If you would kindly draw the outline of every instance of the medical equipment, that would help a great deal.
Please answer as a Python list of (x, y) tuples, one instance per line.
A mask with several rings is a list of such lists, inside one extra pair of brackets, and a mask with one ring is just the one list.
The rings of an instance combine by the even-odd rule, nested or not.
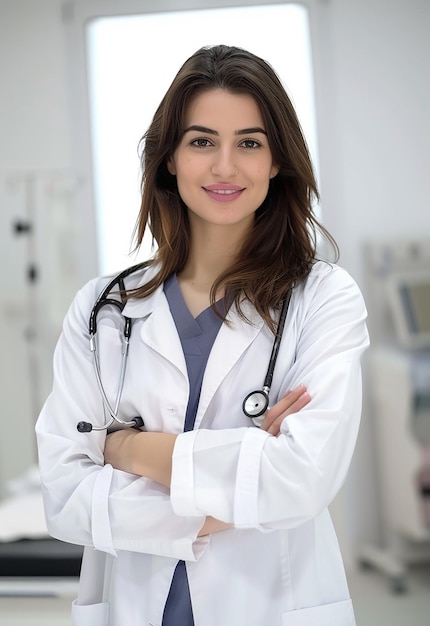
[[(115, 421), (123, 426), (142, 427), (144, 423), (142, 417), (135, 417), (128, 421), (121, 419), (118, 414), (125, 378), (129, 344), (132, 327), (132, 320), (124, 315), (123, 343), (121, 369), (114, 406), (109, 402), (101, 377), (101, 371), (97, 345), (97, 317), (102, 307), (112, 305), (122, 312), (126, 303), (124, 279), (132, 273), (149, 265), (145, 262), (131, 267), (121, 272), (113, 278), (99, 295), (90, 314), (89, 323), (90, 348), (93, 355), (95, 372), (98, 385), (102, 398), (104, 407), (111, 417), (100, 426), (95, 426), (89, 422), (81, 421), (77, 424), (77, 430), (82, 433), (108, 429)], [(282, 307), (267, 371), (262, 389), (253, 391), (246, 396), (242, 405), (242, 409), (245, 415), (251, 419), (256, 426), (260, 427), (269, 406), (269, 394), (284, 328), (286, 318), (291, 297), (291, 288), (283, 299)], [(117, 299), (109, 296), (115, 285), (118, 285), (118, 292), (121, 299)]]
[(406, 349), (425, 349), (430, 347), (430, 268), (418, 269), (400, 272), (395, 270), (387, 278), (387, 297), (399, 344)]
[[(87, 433), (93, 430), (98, 431), (108, 429), (115, 421), (123, 426), (139, 427), (143, 427), (143, 421), (141, 417), (135, 417), (128, 421), (122, 420), (118, 415), (119, 408), (125, 377), (129, 345), (132, 326), (132, 321), (129, 317), (124, 316), (123, 342), (121, 368), (118, 387), (113, 408), (107, 396), (101, 377), (100, 363), (97, 346), (97, 316), (103, 307), (111, 305), (118, 308), (121, 313), (126, 303), (124, 296), (125, 290), (124, 279), (133, 272), (145, 267), (148, 263), (141, 263), (128, 268), (117, 275), (112, 279), (98, 297), (91, 312), (89, 320), (90, 349), (93, 354), (94, 366), (98, 385), (102, 398), (104, 407), (110, 415), (110, 419), (100, 426), (95, 426), (89, 422), (81, 421), (77, 424), (77, 430), (82, 433)], [(121, 299), (119, 300), (108, 296), (117, 284)]]
[(262, 389), (253, 391), (246, 396), (242, 405), (242, 409), (245, 415), (251, 419), (256, 426), (260, 427), (265, 414), (269, 407), (269, 393), (273, 378), (273, 374), (277, 359), (290, 300), (291, 298), (291, 288), (287, 293), (283, 302), (274, 342), (265, 379)]
[[(388, 576), (393, 592), (404, 592), (407, 588), (407, 564), (421, 561), (430, 561), (430, 515), (429, 511), (430, 465), (430, 337), (429, 316), (430, 294), (430, 239), (403, 240), (371, 241), (366, 244), (365, 253), (370, 335), (373, 339), (367, 362), (368, 373), (368, 408), (376, 439), (375, 471), (380, 492), (375, 493), (379, 504), (384, 544), (363, 546), (359, 551), (359, 562), (367, 568), (374, 567)], [(369, 459), (366, 454), (365, 464), (369, 467)]]

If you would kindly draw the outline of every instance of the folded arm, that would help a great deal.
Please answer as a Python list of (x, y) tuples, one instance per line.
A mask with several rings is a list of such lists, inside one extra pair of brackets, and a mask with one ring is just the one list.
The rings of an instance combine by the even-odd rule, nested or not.
[[(196, 539), (207, 517), (202, 515), (195, 518), (179, 516), (173, 511), (169, 490), (159, 482), (122, 471), (115, 470), (104, 462), (105, 431), (82, 434), (77, 431), (76, 424), (82, 420), (98, 424), (104, 421), (102, 404), (96, 382), (87, 329), (89, 311), (99, 291), (99, 284), (90, 283), (76, 296), (64, 322), (63, 331), (55, 352), (53, 390), (46, 402), (37, 421), (36, 430), (39, 453), (39, 464), (48, 530), (52, 536), (65, 541), (113, 553), (117, 550), (126, 550), (196, 561), (206, 548), (207, 539)], [(102, 329), (108, 333), (102, 336), (103, 353), (113, 364), (120, 348), (118, 331), (113, 328)], [(105, 383), (107, 388), (115, 388), (117, 371), (113, 371), (113, 384)], [(113, 359), (110, 353), (109, 342), (112, 343)]]
[[(149, 478), (169, 488), (171, 483), (172, 467), (172, 459), (177, 436), (169, 433), (143, 432), (132, 429), (122, 429), (111, 434), (106, 438), (105, 449), (105, 462), (120, 470)], [(301, 410), (310, 401), (310, 397), (304, 386), (300, 385), (295, 390), (287, 392), (267, 413), (261, 428), (274, 435), (278, 435), (282, 420), (288, 415)], [(201, 536), (228, 528), (232, 526), (208, 516), (198, 536)]]

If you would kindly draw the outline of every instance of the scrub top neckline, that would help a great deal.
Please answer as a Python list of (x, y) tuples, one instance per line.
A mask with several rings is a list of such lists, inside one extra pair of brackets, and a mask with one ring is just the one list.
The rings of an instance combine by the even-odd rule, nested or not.
[[(195, 337), (200, 335), (212, 327), (214, 318), (219, 319), (213, 307), (209, 306), (202, 311), (195, 317), (194, 317), (184, 299), (177, 278), (176, 274), (172, 274), (164, 283), (164, 291), (167, 297), (168, 301), (173, 298), (175, 302), (175, 321), (180, 335), (185, 336), (191, 336)], [(225, 298), (216, 301), (215, 305), (217, 306), (221, 313), (225, 313)]]

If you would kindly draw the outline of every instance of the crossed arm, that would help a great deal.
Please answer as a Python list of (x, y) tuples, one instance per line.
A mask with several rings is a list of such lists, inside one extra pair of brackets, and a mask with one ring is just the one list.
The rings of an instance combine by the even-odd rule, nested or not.
[[(165, 486), (170, 488), (172, 469), (172, 458), (177, 435), (167, 433), (138, 431), (131, 429), (125, 429), (114, 432), (107, 437), (105, 447), (105, 463), (110, 464), (117, 469), (149, 478)], [(292, 391), (288, 391), (267, 413), (261, 427), (262, 429), (275, 436), (279, 434), (281, 422), (290, 414), (300, 411), (311, 400), (305, 386), (300, 386)], [(229, 525), (207, 516), (206, 521), (199, 534), (201, 536), (229, 528)]]

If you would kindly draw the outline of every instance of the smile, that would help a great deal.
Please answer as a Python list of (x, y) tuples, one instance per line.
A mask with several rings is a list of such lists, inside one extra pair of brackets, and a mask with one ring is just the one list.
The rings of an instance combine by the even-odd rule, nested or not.
[(215, 184), (213, 185), (204, 186), (203, 188), (209, 196), (213, 199), (217, 201), (224, 202), (234, 200), (238, 198), (245, 189), (236, 185), (225, 185)]
[(230, 189), (213, 189), (215, 190), (210, 190), (214, 193), (224, 195), (230, 195), (238, 192), (238, 190)]

